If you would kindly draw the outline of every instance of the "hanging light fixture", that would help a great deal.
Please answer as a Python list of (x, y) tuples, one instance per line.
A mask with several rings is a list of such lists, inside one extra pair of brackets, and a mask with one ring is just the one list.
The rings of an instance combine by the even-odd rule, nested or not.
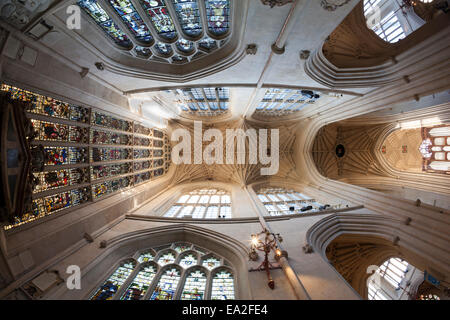
[[(266, 228), (263, 231), (257, 234), (251, 234), (251, 248), (249, 252), (249, 257), (252, 261), (256, 261), (259, 257), (257, 251), (261, 251), (264, 252), (264, 260), (257, 268), (253, 268), (248, 271), (266, 271), (267, 276), (268, 280), (268, 286), (273, 290), (275, 285), (270, 273), (270, 269), (279, 269), (281, 266), (274, 266), (269, 260), (269, 256), (270, 252), (274, 251), (274, 258), (278, 261), (282, 257), (287, 257), (287, 252), (283, 251), (279, 248), (277, 243), (280, 242), (280, 244), (283, 240), (280, 234), (276, 234), (269, 232)], [(264, 236), (263, 240), (259, 239), (260, 236)]]

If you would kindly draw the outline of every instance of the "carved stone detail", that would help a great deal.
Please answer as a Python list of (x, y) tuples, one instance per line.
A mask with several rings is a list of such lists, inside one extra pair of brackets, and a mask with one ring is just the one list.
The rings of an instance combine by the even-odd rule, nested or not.
[(305, 244), (302, 249), (303, 249), (303, 250), (305, 254), (309, 254), (314, 252), (313, 247), (309, 244)]
[(345, 5), (351, 1), (349, 0), (323, 0), (321, 1), (321, 5), (325, 10), (330, 11), (334, 11), (339, 7), (341, 7)]
[(272, 9), (275, 6), (282, 6), (288, 3), (292, 3), (294, 1), (292, 0), (261, 0), (261, 2), (265, 5), (269, 5)]
[(302, 60), (306, 60), (308, 59), (310, 55), (310, 51), (308, 50), (301, 50), (300, 53), (300, 59)]
[(246, 53), (251, 55), (255, 55), (257, 51), (257, 45), (255, 44), (249, 44), (246, 49)]

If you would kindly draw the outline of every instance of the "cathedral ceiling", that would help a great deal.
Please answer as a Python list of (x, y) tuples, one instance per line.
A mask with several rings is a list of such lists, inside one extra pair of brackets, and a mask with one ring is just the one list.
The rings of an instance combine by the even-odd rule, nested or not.
[[(269, 126), (242, 120), (232, 121), (221, 124), (207, 125), (202, 126), (203, 133), (208, 129), (217, 129), (221, 132), (224, 139), (223, 148), (223, 164), (212, 164), (208, 165), (204, 161), (200, 164), (181, 164), (175, 166), (175, 172), (172, 178), (172, 184), (178, 184), (186, 182), (191, 182), (208, 180), (226, 182), (236, 183), (242, 186), (276, 177), (295, 181), (296, 175), (295, 162), (293, 158), (293, 148), (295, 141), (295, 131), (298, 124), (286, 124)], [(255, 164), (250, 162), (249, 153), (250, 149), (248, 139), (245, 148), (245, 159), (244, 163), (239, 163), (237, 159), (238, 154), (237, 141), (232, 142), (226, 138), (226, 129), (241, 129), (245, 131), (250, 129), (254, 129), (258, 132), (259, 129), (268, 129), (267, 149), (270, 149), (271, 143), (270, 139), (271, 129), (279, 129), (279, 171), (274, 175), (261, 175), (261, 168), (270, 166), (270, 164), (264, 165), (259, 161)], [(194, 137), (194, 128), (192, 124), (173, 121), (170, 125), (172, 132), (177, 129), (184, 129), (190, 132), (191, 137)], [(226, 144), (234, 144), (234, 164), (226, 164)], [(203, 151), (211, 142), (207, 141), (202, 141)], [(267, 150), (267, 154), (275, 154), (276, 150)], [(194, 148), (192, 145), (191, 151), (194, 155)], [(172, 141), (172, 146), (177, 143)]]
[(384, 176), (386, 175), (378, 162), (374, 153), (377, 140), (381, 133), (386, 128), (386, 124), (367, 126), (343, 126), (338, 123), (322, 127), (316, 136), (312, 150), (312, 155), (315, 163), (320, 173), (325, 176), (332, 179), (343, 179), (363, 175), (373, 175)]
[(390, 165), (394, 168), (401, 171), (422, 172), (422, 165), (423, 161), (419, 148), (423, 140), (420, 128), (415, 129), (396, 130), (387, 137), (384, 142), (382, 148), (382, 154)]

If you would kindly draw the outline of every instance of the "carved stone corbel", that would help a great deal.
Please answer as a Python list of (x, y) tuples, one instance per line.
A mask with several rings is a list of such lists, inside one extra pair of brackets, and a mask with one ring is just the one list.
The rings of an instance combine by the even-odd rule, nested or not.
[(294, 1), (292, 0), (261, 0), (261, 2), (265, 5), (269, 5), (272, 9), (275, 6), (282, 6), (288, 3), (292, 3)]
[(321, 1), (321, 5), (325, 10), (330, 11), (334, 11), (339, 7), (341, 7), (345, 5), (351, 1), (349, 0), (323, 0)]
[(310, 51), (308, 50), (301, 50), (300, 53), (300, 59), (302, 60), (306, 60), (308, 59), (310, 55)]
[(314, 252), (313, 247), (309, 244), (305, 244), (302, 248), (305, 254), (309, 254)]
[(250, 55), (255, 55), (257, 51), (257, 45), (255, 44), (248, 44), (246, 49), (246, 53)]

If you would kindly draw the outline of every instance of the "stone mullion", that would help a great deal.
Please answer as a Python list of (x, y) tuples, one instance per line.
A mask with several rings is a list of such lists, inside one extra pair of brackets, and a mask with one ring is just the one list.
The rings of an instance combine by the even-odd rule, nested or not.
[(207, 98), (206, 94), (204, 90), (204, 88), (198, 88), (201, 90), (203, 98), (204, 98), (206, 104), (207, 104), (209, 111), (213, 112), (213, 111), (209, 102)]
[(191, 111), (196, 112), (202, 111), (202, 110), (199, 105), (197, 100), (193, 95), (191, 91), (189, 91), (188, 94), (190, 98), (190, 101), (189, 102), (193, 103), (197, 106), (198, 110), (196, 111), (191, 110)]
[(122, 296), (128, 288), (135, 278), (138, 273), (139, 273), (141, 266), (141, 264), (140, 263), (136, 261), (137, 263), (135, 268), (134, 269), (124, 282), (119, 289), (114, 295), (111, 300), (120, 300)]
[(155, 40), (161, 42), (165, 43), (168, 41), (166, 40), (161, 38), (158, 33), (152, 22), (150, 17), (148, 16), (146, 11), (145, 10), (141, 5), (138, 0), (130, 0), (136, 10), (136, 11), (142, 19), (148, 28), (150, 32), (150, 33), (154, 40), (152, 44), (142, 47), (152, 47), (154, 44)]
[[(89, 129), (90, 123), (79, 122), (62, 118), (57, 118), (31, 112), (27, 112), (27, 116), (30, 120), (32, 119), (57, 124), (68, 125), (68, 139), (69, 139), (72, 127), (88, 128), (87, 143), (82, 143), (67, 141), (33, 140), (30, 145), (43, 145), (51, 147), (82, 147), (87, 148), (89, 156)], [(63, 187), (50, 189), (38, 192), (32, 194), (32, 199), (39, 199), (57, 194), (69, 192), (76, 189), (90, 186), (89, 179), (88, 181), (80, 184), (77, 183)], [(79, 168), (88, 168), (88, 180), (90, 176), (90, 172), (89, 163), (81, 163), (71, 164), (67, 164), (58, 166), (56, 165), (45, 165), (44, 170), (40, 173), (63, 170), (67, 170)], [(37, 131), (40, 135), (41, 130)], [(90, 107), (89, 110), (88, 108), (90, 117)]]
[(133, 47), (140, 46), (146, 46), (145, 44), (139, 43), (134, 34), (112, 6), (109, 2), (108, 0), (98, 0), (98, 2), (102, 9), (107, 13), (110, 18), (121, 30), (128, 38), (131, 43), (132, 41)]

